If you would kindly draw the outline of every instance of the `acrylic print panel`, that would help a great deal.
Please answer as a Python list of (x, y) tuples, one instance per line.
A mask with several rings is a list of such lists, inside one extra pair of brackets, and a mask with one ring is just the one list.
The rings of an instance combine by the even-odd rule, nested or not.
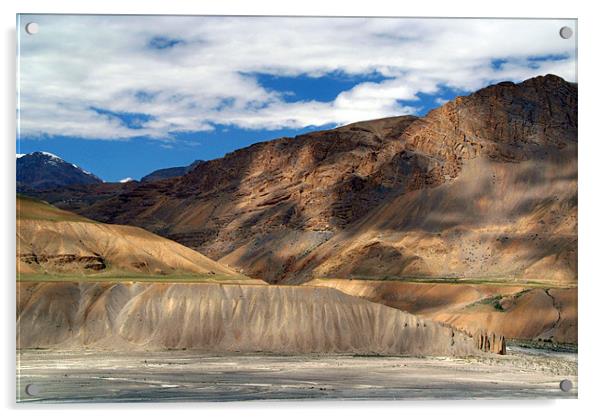
[(19, 402), (230, 401), (265, 399), (344, 399), (573, 398), (577, 396), (577, 31), (576, 20), (42, 15), (18, 16), (17, 269), (17, 394)]

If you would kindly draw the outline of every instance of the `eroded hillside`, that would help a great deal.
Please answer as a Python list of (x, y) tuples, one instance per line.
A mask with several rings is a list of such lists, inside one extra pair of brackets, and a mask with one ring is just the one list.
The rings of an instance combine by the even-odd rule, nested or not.
[(141, 276), (198, 275), (220, 278), (243, 279), (247, 278), (233, 270), (214, 261), (187, 247), (136, 227), (128, 226), (103, 224), (54, 207), (44, 202), (17, 196), (17, 260), (18, 274), (25, 276), (31, 275), (42, 278), (55, 275), (111, 275), (115, 276), (137, 274)]
[(526, 340), (540, 340), (576, 344), (578, 339), (577, 314), (577, 288), (559, 288), (531, 287), (519, 285), (477, 283), (413, 282), (365, 280), (317, 279), (308, 282), (308, 285), (333, 288), (354, 296), (361, 297), (371, 301), (384, 304), (426, 318), (451, 325), (472, 335), (477, 335), (482, 329), (511, 339)]
[(550, 74), (517, 84), (506, 82), (491, 86), (465, 97), (459, 97), (421, 118), (409, 116), (362, 122), (334, 129), (260, 143), (231, 153), (222, 158), (204, 162), (183, 177), (110, 189), (101, 185), (45, 193), (50, 201), (102, 222), (134, 224), (170, 238), (243, 271), (248, 275), (274, 282), (299, 282), (322, 276), (369, 277), (495, 277), (565, 283), (576, 281), (577, 143), (577, 86)]
[(460, 331), (389, 307), (346, 295), (336, 290), (303, 286), (227, 285), (200, 283), (189, 284), (157, 283), (90, 283), (64, 282), (46, 283), (18, 282), (17, 321), (17, 348), (95, 348), (114, 350), (181, 349), (185, 348), (213, 352), (327, 353), (445, 355), (465, 355), (478, 353), (474, 340)]

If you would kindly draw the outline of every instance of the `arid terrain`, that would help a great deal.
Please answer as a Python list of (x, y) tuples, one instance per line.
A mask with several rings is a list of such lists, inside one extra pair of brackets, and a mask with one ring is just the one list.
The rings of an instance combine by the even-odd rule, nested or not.
[(411, 282), (395, 281), (316, 279), (307, 283), (308, 285), (333, 288), (348, 294), (360, 297), (440, 322), (446, 323), (471, 334), (476, 334), (482, 329), (510, 339), (525, 340), (550, 340), (560, 343), (577, 343), (577, 288), (552, 288), (540, 285), (524, 284), (491, 283), (474, 281), (452, 283), (420, 281)]
[(101, 224), (29, 198), (18, 198), (18, 221), (17, 348), (86, 348), (143, 350), (194, 349), (209, 352), (264, 352), (285, 354), (319, 353), (467, 355), (479, 352), (477, 345), (471, 336), (447, 326), (389, 307), (347, 295), (337, 290), (311, 286), (277, 286), (243, 276), (181, 245), (135, 227)]
[(404, 116), (357, 123), (335, 129), (259, 143), (214, 160), (199, 163), (185, 175), (161, 181), (119, 185), (88, 185), (37, 192), (37, 197), (102, 222), (136, 225), (181, 243), (256, 278), (272, 282), (300, 283), (318, 277), (366, 278), (463, 277), (489, 277), (542, 281), (563, 285), (576, 283), (577, 197), (577, 86), (551, 74), (516, 84), (508, 82), (490, 86), (465, 97), (459, 97), (428, 113), (425, 117)]
[(39, 283), (19, 283), (17, 348), (87, 348), (143, 350), (194, 349), (209, 352), (261, 352), (287, 354), (310, 353), (402, 354), (423, 355), (466, 355), (479, 353), (475, 343), (468, 335), (427, 319), (423, 319), (399, 310), (353, 297), (333, 289), (298, 286), (281, 286), (203, 283), (87, 283), (65, 282)]
[(146, 276), (191, 275), (200, 275), (217, 278), (222, 277), (249, 280), (246, 277), (182, 245), (148, 232), (140, 228), (128, 226), (102, 224), (54, 207), (46, 203), (25, 197), (17, 196), (17, 271), (21, 279), (38, 278), (43, 280), (45, 276), (66, 275), (73, 277), (123, 276), (134, 275)]
[[(226, 356), (187, 351), (149, 352), (53, 351), (25, 350), (18, 354), (21, 371), (17, 391), (20, 402), (136, 402), (266, 400), (313, 400), (356, 399), (379, 400), (404, 399), (511, 399), (576, 398), (578, 390), (576, 354), (526, 350), (510, 347), (509, 355), (455, 358), (445, 357), (393, 357), (316, 355), (294, 356), (278, 356), (262, 354)], [(570, 379), (574, 385), (571, 391), (563, 392), (558, 388), (561, 379)], [(24, 392), (28, 384), (36, 384), (39, 389), (38, 396), (29, 396)]]
[[(70, 163), (44, 153), (22, 156), (33, 174), (31, 185), (23, 175), (17, 202), (17, 344), (21, 375), (19, 391), (36, 376), (54, 388), (32, 400), (214, 400), (284, 398), (483, 398), (576, 396), (576, 389), (565, 394), (557, 390), (559, 379), (570, 378), (576, 385), (577, 303), (577, 86), (551, 74), (517, 83), (503, 82), (450, 101), (423, 117), (403, 116), (359, 122), (329, 130), (258, 143), (213, 160), (157, 170), (140, 182), (104, 183)], [(66, 166), (71, 175), (55, 183), (30, 165), (39, 160), (52, 172)], [(532, 342), (570, 353), (518, 347)], [(46, 360), (54, 365), (52, 371), (42, 371)], [(86, 184), (72, 183), (85, 174)]]

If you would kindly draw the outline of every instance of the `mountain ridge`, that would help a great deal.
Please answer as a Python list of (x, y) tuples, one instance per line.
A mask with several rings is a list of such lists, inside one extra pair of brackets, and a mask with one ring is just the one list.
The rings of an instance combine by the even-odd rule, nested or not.
[(104, 182), (100, 178), (74, 164), (70, 163), (51, 153), (42, 151), (38, 151), (27, 154), (17, 154), (16, 173), (17, 187), (17, 191), (37, 190), (50, 189), (73, 185), (81, 185), (98, 184)]
[[(560, 272), (559, 281), (576, 280), (576, 210), (577, 86), (552, 74), (516, 83), (503, 82), (457, 98), (421, 117), (403, 116), (354, 123), (334, 129), (258, 143), (230, 153), (219, 159), (200, 163), (185, 176), (116, 189), (97, 197), (84, 196), (86, 190), (93, 195), (101, 186), (80, 187), (80, 192), (69, 191), (49, 196), (53, 202), (106, 223), (132, 223), (168, 237), (245, 271), (249, 275), (273, 281), (299, 282), (328, 273), (356, 274), (346, 268), (357, 264), (364, 275), (382, 276), (385, 272), (370, 261), (381, 257), (384, 264), (410, 266), (391, 274), (395, 277), (418, 276), (496, 275), (523, 279)], [(333, 264), (342, 248), (358, 250), (342, 270)], [(515, 194), (508, 205), (490, 203), (513, 189), (513, 183), (522, 184), (521, 195)], [(489, 243), (489, 251), (500, 251), (500, 257), (475, 256), (474, 247), (484, 240)], [(499, 230), (498, 219), (506, 228), (514, 222), (524, 222), (524, 231), (515, 235)], [(493, 207), (498, 218), (488, 217), (488, 224), (472, 222)], [(426, 257), (430, 250), (440, 254), (442, 261), (435, 269), (424, 267), (437, 258)], [(381, 227), (364, 230), (358, 225), (370, 219)], [(399, 212), (401, 208), (415, 211), (411, 222), (395, 222), (412, 212)], [(558, 243), (552, 234), (560, 227), (567, 240)], [(420, 221), (425, 210), (432, 210), (430, 225)], [(549, 188), (562, 191), (562, 201), (556, 201)], [(390, 221), (375, 218), (375, 213), (388, 214)], [(556, 211), (554, 219), (546, 219), (545, 210)], [(545, 176), (537, 175), (538, 163), (545, 167)], [(433, 209), (450, 206), (448, 214)], [(459, 232), (462, 243), (454, 247)], [(565, 218), (568, 222), (564, 228), (558, 224)], [(463, 214), (466, 202), (472, 209)], [(369, 241), (373, 247), (362, 250)], [(440, 218), (433, 223), (434, 213)]]
[(193, 169), (199, 164), (203, 162), (203, 160), (195, 160), (190, 164), (186, 166), (171, 167), (154, 170), (154, 171), (144, 176), (139, 180), (142, 182), (148, 182), (168, 179), (181, 176), (187, 173)]

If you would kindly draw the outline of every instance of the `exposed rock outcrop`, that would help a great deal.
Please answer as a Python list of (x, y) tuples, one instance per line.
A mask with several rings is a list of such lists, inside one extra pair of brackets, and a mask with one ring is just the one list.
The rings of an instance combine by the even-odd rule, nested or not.
[(477, 335), (473, 336), (476, 342), (477, 348), (482, 351), (486, 352), (490, 352), (495, 354), (506, 355), (506, 344), (505, 337), (497, 335), (494, 333), (489, 333), (485, 331), (480, 331)]

